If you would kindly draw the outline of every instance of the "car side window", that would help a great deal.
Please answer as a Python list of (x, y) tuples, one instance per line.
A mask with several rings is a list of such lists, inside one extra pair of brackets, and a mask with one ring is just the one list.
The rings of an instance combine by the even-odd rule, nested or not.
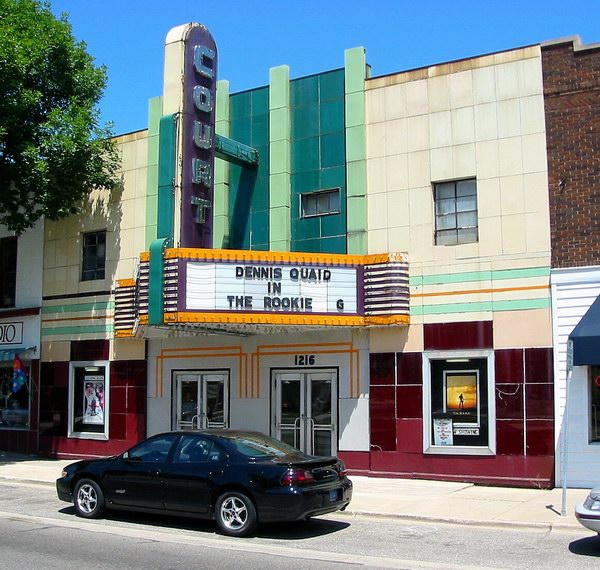
[(167, 460), (172, 446), (177, 436), (163, 436), (142, 443), (128, 452), (127, 457), (130, 461), (134, 461), (160, 463), (165, 463)]
[(199, 436), (182, 436), (179, 444), (174, 456), (173, 463), (202, 463), (218, 461), (225, 456), (220, 447), (209, 440)]
[(215, 462), (222, 461), (226, 459), (226, 454), (224, 450), (219, 446), (215, 443), (210, 450), (208, 456), (208, 462)]

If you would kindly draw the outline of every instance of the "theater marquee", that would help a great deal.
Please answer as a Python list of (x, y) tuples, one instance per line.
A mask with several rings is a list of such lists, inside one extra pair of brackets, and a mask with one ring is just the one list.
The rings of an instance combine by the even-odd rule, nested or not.
[[(253, 328), (264, 332), (265, 328), (292, 325), (297, 327), (380, 326), (409, 324), (408, 262), (405, 253), (390, 253), (361, 256), (356, 255), (173, 248), (165, 249), (158, 261), (162, 264), (162, 271), (156, 271), (156, 263), (148, 252), (141, 254), (139, 272), (136, 279), (119, 281), (116, 293), (115, 320), (116, 336), (123, 337), (145, 334), (144, 327), (173, 326), (197, 327), (203, 330), (252, 332)], [(163, 324), (148, 323), (149, 308), (157, 299), (148, 292), (156, 290), (156, 275), (161, 275), (159, 308)]]
[(199, 262), (189, 262), (187, 266), (186, 285), (186, 310), (237, 311), (285, 313), (352, 315), (357, 315), (357, 269), (328, 267), (323, 265), (242, 264)]

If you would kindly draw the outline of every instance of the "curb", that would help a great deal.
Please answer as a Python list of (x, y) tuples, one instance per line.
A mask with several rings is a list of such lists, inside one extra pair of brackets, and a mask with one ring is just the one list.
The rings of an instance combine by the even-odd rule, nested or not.
[[(534, 522), (495, 520), (484, 520), (462, 519), (447, 517), (439, 517), (423, 515), (415, 515), (399, 513), (391, 513), (362, 510), (353, 510), (347, 509), (343, 511), (338, 511), (330, 515), (352, 518), (358, 517), (388, 519), (398, 521), (442, 524), (460, 526), (473, 526), (499, 529), (553, 531), (581, 531), (582, 527), (575, 521), (571, 522)], [(0, 481), (29, 485), (55, 487), (55, 481), (44, 481), (19, 477), (0, 475)]]
[(37, 479), (29, 479), (21, 477), (14, 477), (10, 476), (0, 475), (0, 481), (20, 484), (24, 484), (40, 486), (44, 486), (55, 487), (56, 483), (53, 481), (44, 481)]
[(386, 513), (370, 511), (352, 510), (347, 509), (344, 511), (339, 511), (333, 514), (351, 518), (356, 517), (379, 518), (410, 522), (418, 522), (444, 524), (460, 526), (471, 526), (506, 529), (558, 531), (580, 531), (582, 527), (577, 522), (538, 522), (490, 520), (456, 519), (448, 517), (438, 517), (423, 515), (416, 515), (396, 513)]

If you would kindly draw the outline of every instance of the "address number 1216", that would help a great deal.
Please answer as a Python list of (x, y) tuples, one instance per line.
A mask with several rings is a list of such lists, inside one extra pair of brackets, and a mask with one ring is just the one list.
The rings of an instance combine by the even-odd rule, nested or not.
[(294, 355), (294, 365), (299, 366), (314, 365), (316, 360), (315, 355), (313, 354), (303, 354), (299, 355)]

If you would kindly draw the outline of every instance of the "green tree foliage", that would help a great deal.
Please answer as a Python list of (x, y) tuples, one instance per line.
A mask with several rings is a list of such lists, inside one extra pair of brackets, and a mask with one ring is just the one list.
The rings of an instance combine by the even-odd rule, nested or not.
[(114, 189), (117, 185), (118, 154), (109, 127), (100, 126), (97, 106), (106, 85), (106, 69), (95, 65), (83, 42), (76, 41), (65, 15), (57, 19), (51, 12), (49, 3), (36, 0), (0, 0), (0, 223), (19, 233), (33, 226), (40, 217), (58, 219), (76, 212), (81, 199), (94, 188)]

